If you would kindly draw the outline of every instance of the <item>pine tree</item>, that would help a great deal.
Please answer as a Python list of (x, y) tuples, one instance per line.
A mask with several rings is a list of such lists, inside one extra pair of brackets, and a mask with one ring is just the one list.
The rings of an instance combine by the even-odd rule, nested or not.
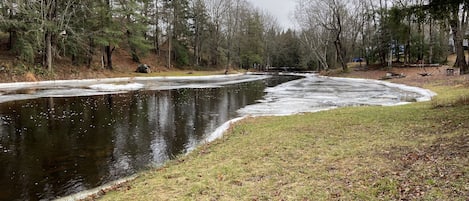
[(142, 9), (143, 11), (142, 5), (145, 5), (144, 2), (135, 0), (120, 0), (118, 6), (118, 11), (122, 16), (119, 17), (123, 19), (122, 22), (125, 22), (123, 28), (125, 29), (127, 40), (132, 58), (136, 62), (140, 62), (139, 54), (145, 55), (151, 49), (151, 45), (148, 42), (145, 37), (149, 20), (146, 16), (141, 14)]
[(203, 46), (208, 38), (208, 30), (209, 26), (208, 24), (209, 22), (205, 4), (203, 0), (195, 0), (194, 2), (193, 0), (192, 10), (193, 16), (192, 14), (192, 19), (193, 23), (191, 27), (193, 39), (192, 40), (193, 51), (194, 57), (193, 55), (194, 65), (199, 66), (202, 58)]
[(164, 21), (166, 21), (166, 25), (167, 29), (166, 32), (167, 36), (168, 52), (168, 68), (172, 67), (171, 61), (173, 58), (173, 55), (177, 62), (178, 60), (180, 65), (187, 65), (187, 58), (189, 54), (187, 48), (188, 44), (188, 40), (190, 37), (189, 23), (190, 13), (189, 0), (162, 0), (164, 17)]
[(263, 27), (260, 20), (260, 13), (255, 12), (248, 16), (247, 17), (245, 27), (243, 27), (243, 38), (241, 50), (241, 54), (242, 64), (245, 68), (249, 68), (263, 63), (263, 56), (264, 52), (263, 45), (262, 40), (263, 42)]

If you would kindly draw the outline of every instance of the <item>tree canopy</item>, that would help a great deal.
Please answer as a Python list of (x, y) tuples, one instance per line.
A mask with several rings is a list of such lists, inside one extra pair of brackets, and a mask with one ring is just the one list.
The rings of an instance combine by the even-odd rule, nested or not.
[[(0, 3), (0, 35), (6, 42), (8, 51), (27, 65), (38, 65), (52, 71), (56, 58), (70, 58), (73, 65), (99, 65), (103, 68), (113, 69), (113, 54), (116, 49), (126, 50), (135, 62), (141, 62), (141, 58), (151, 52), (158, 55), (157, 59), (164, 60), (168, 68), (175, 65), (180, 67), (191, 66), (225, 68), (235, 67), (244, 68), (274, 66), (281, 67), (285, 66), (316, 70), (327, 70), (333, 68), (347, 69), (347, 63), (356, 58), (363, 58), (369, 64), (380, 64), (385, 67), (391, 63), (444, 63), (449, 52), (454, 51), (458, 57), (455, 66), (460, 67), (462, 73), (468, 73), (463, 44), (467, 32), (469, 17), (469, 3), (462, 0), (443, 1), (439, 0), (418, 1), (414, 0), (387, 1), (369, 0), (362, 1), (330, 0), (297, 0), (297, 7), (294, 16), (299, 26), (295, 29), (286, 30), (279, 26), (274, 17), (250, 4), (247, 0), (101, 0), (97, 1), (85, 0), (35, 0), (29, 1), (5, 0)], [(453, 46), (448, 47), (448, 42), (452, 38)]]
[(280, 30), (277, 25), (267, 24), (265, 19), (267, 14), (256, 9), (245, 0), (101, 0), (97, 1), (81, 0), (38, 0), (28, 1), (7, 0), (0, 2), (0, 32), (8, 38), (8, 50), (16, 55), (25, 63), (46, 67), (52, 72), (55, 57), (70, 57), (75, 65), (85, 64), (89, 66), (99, 64), (108, 69), (113, 69), (113, 52), (117, 49), (124, 49), (129, 52), (135, 62), (139, 62), (141, 56), (153, 51), (161, 55), (167, 55), (169, 68), (172, 62), (179, 66), (197, 65), (211, 67), (235, 66), (248, 68), (256, 64), (264, 64), (266, 48), (264, 41), (267, 28), (274, 32), (274, 37), (280, 37)]

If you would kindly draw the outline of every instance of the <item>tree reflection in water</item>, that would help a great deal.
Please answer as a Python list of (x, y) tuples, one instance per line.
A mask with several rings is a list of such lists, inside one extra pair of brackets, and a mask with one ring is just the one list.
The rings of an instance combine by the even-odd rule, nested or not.
[(184, 153), (198, 145), (209, 134), (225, 122), (237, 116), (236, 110), (263, 98), (265, 86), (272, 86), (294, 78), (288, 77), (281, 81), (270, 79), (232, 85), (222, 88), (196, 89), (184, 89), (161, 91), (140, 91), (122, 94), (104, 95), (87, 97), (49, 98), (9, 102), (0, 104), (0, 200), (31, 200), (50, 199), (92, 188), (137, 172), (152, 164), (161, 164), (179, 154)]

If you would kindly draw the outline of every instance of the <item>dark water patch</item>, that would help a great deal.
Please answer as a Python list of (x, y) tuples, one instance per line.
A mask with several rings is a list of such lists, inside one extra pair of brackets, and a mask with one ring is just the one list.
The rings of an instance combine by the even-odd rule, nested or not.
[(8, 102), (0, 104), (0, 200), (47, 200), (92, 188), (137, 172), (153, 164), (160, 164), (195, 147), (220, 125), (237, 116), (238, 109), (255, 102), (263, 97), (265, 87), (275, 85), (295, 78), (292, 77), (278, 77), (259, 81), (230, 85), (223, 88), (166, 90), (162, 91), (137, 91), (129, 93), (104, 95), (85, 97), (55, 98), (46, 98)]

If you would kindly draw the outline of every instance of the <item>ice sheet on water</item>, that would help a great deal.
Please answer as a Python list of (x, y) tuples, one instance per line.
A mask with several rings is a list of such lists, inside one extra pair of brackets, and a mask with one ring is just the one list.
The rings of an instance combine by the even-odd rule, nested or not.
[[(308, 75), (303, 79), (290, 82), (266, 90), (267, 94), (260, 104), (253, 105), (240, 110), (240, 114), (261, 115), (285, 115), (306, 112), (310, 112), (344, 106), (367, 105), (391, 105), (402, 104), (410, 100), (425, 101), (430, 100), (434, 93), (424, 89), (380, 81), (359, 79), (322, 77), (312, 75)], [(117, 78), (94, 80), (68, 80), (24, 83), (10, 83), (0, 84), (0, 103), (4, 102), (45, 97), (62, 97), (85, 96), (119, 93), (127, 91), (143, 89), (150, 90), (163, 90), (185, 88), (208, 88), (221, 87), (225, 85), (265, 79), (266, 75), (223, 75), (192, 77), (148, 77), (126, 78)], [(27, 93), (17, 92), (27, 88)]]
[(144, 85), (140, 83), (130, 83), (126, 84), (97, 84), (89, 86), (90, 89), (94, 89), (94, 90), (107, 92), (120, 91), (135, 91), (144, 88)]
[(131, 91), (143, 89), (148, 90), (167, 90), (185, 88), (211, 88), (220, 87), (231, 84), (253, 81), (267, 78), (269, 76), (263, 75), (251, 75), (238, 74), (234, 75), (218, 75), (190, 77), (147, 77), (125, 78), (94, 79), (78, 80), (64, 80), (33, 82), (7, 83), (0, 83), (0, 103), (12, 101), (50, 97), (64, 97), (87, 96), (121, 93)]
[(258, 104), (248, 106), (237, 111), (242, 115), (262, 116), (271, 115), (288, 115), (307, 112), (313, 112), (347, 106), (376, 105), (387, 106), (405, 104), (414, 101), (426, 101), (431, 99), (435, 94), (431, 91), (415, 87), (373, 80), (344, 78), (336, 78), (307, 75), (305, 78), (289, 82), (270, 88), (266, 89), (267, 94), (264, 101), (262, 101)]
[(388, 106), (405, 104), (412, 100), (417, 101), (428, 101), (436, 94), (428, 90), (404, 85), (396, 84), (380, 81), (361, 79), (337, 78), (324, 77), (313, 75), (304, 75), (305, 78), (285, 83), (265, 90), (267, 93), (263, 100), (259, 100), (257, 104), (249, 105), (237, 111), (242, 117), (234, 119), (224, 124), (218, 128), (207, 138), (209, 142), (221, 137), (230, 125), (248, 116), (264, 116), (271, 115), (275, 116), (288, 115), (309, 112), (315, 112), (347, 106), (376, 105)]

